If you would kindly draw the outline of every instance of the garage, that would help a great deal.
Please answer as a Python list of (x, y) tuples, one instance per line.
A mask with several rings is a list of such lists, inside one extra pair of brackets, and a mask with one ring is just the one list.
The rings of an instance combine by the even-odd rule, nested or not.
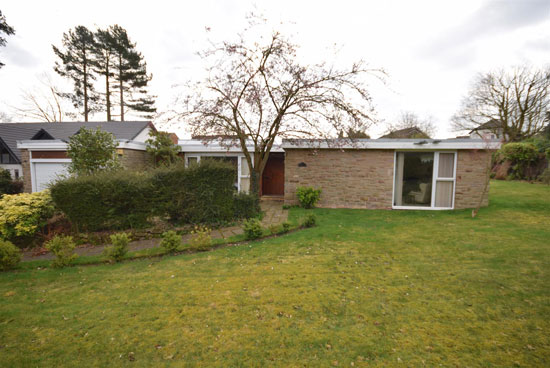
[(39, 161), (32, 162), (32, 182), (33, 192), (40, 191), (48, 188), (50, 183), (69, 173), (67, 167), (70, 160), (64, 160), (65, 162), (37, 162)]

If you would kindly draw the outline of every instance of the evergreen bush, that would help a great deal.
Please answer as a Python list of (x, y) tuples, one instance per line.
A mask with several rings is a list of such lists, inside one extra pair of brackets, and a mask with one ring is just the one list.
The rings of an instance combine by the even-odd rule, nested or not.
[(56, 236), (45, 244), (45, 248), (54, 254), (56, 257), (54, 261), (52, 261), (52, 266), (56, 268), (62, 268), (71, 264), (71, 263), (77, 256), (74, 252), (76, 245), (74, 241), (72, 236), (67, 236), (60, 235)]
[(2, 271), (14, 268), (20, 263), (21, 257), (20, 249), (16, 247), (13, 243), (9, 242), (10, 241), (0, 239), (0, 269)]
[(298, 187), (296, 191), (297, 196), (300, 204), (303, 208), (309, 209), (315, 207), (315, 205), (320, 198), (321, 193), (321, 189), (316, 189), (312, 187)]

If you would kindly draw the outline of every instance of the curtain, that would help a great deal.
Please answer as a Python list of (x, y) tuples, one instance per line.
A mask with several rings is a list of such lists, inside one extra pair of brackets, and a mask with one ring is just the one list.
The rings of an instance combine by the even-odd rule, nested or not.
[(394, 189), (395, 187), (394, 196), (394, 205), (398, 206), (402, 206), (403, 186), (403, 180), (404, 158), (404, 152), (398, 152), (397, 154), (395, 180)]

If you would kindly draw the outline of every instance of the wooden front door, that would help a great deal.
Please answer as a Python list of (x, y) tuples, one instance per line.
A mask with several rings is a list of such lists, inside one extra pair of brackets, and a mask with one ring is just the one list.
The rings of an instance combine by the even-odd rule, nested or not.
[(262, 191), (261, 195), (284, 195), (284, 153), (271, 153), (266, 164), (262, 177), (262, 185), (261, 187)]

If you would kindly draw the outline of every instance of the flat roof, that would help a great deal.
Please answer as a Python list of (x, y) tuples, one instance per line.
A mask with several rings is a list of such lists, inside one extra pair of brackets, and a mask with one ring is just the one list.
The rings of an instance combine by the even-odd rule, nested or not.
[[(181, 152), (188, 153), (238, 153), (243, 152), (239, 140), (215, 139), (210, 140), (192, 139), (183, 139), (178, 141), (178, 144), (181, 148)], [(271, 152), (284, 152), (280, 145), (273, 145)], [(250, 152), (254, 152), (254, 146), (251, 141), (247, 141), (247, 147)]]
[(330, 139), (326, 140), (316, 139), (283, 139), (282, 146), (283, 150), (292, 149), (386, 149), (429, 150), (444, 149), (450, 150), (471, 149), (484, 149), (495, 150), (499, 149), (502, 143), (498, 140), (468, 139), (403, 139), (382, 138), (378, 139)]

